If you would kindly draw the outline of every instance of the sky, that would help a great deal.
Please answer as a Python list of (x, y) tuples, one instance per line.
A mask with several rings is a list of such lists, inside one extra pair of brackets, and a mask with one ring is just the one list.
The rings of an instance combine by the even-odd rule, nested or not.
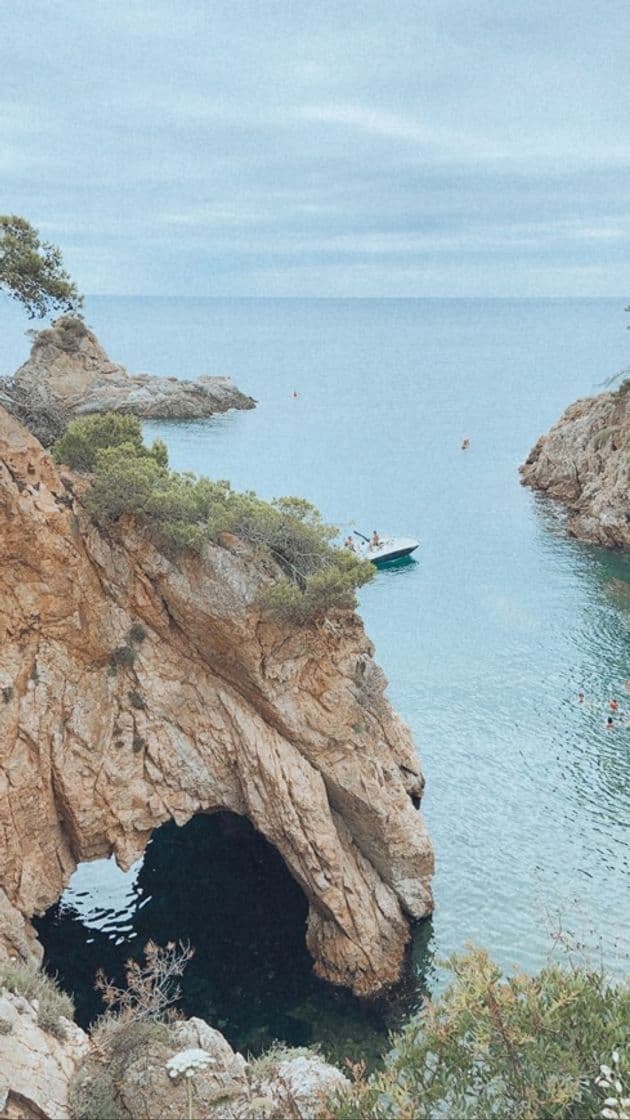
[(85, 293), (223, 296), (627, 296), (630, 253), (630, 116), (628, 112), (630, 3), (618, 0), (251, 0), (0, 0), (0, 212), (21, 214), (62, 249), (70, 274)]

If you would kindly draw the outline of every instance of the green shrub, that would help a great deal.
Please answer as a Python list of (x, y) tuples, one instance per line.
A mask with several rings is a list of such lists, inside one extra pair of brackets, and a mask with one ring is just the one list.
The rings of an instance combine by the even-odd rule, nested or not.
[(54, 455), (68, 457), (75, 468), (93, 471), (92, 485), (84, 500), (98, 523), (107, 528), (128, 512), (145, 523), (156, 546), (170, 556), (185, 550), (201, 552), (205, 544), (218, 541), (222, 533), (231, 532), (265, 556), (274, 558), (283, 574), (274, 587), (263, 592), (260, 602), (280, 619), (298, 624), (324, 616), (333, 607), (353, 608), (355, 604), (354, 590), (373, 576), (373, 566), (349, 552), (332, 546), (337, 529), (324, 523), (315, 507), (303, 499), (285, 496), (270, 503), (261, 500), (252, 492), (238, 493), (225, 481), (215, 481), (169, 470), (165, 445), (156, 442), (150, 450), (142, 445), (140, 423), (132, 417), (112, 415), (75, 420), (55, 446)]
[(139, 623), (134, 623), (130, 628), (127, 635), (129, 643), (138, 644), (142, 643), (147, 638), (147, 633), (144, 627)]
[(136, 651), (129, 645), (124, 645), (114, 649), (111, 653), (109, 658), (110, 666), (115, 667), (125, 667), (132, 668), (136, 659)]
[(65, 1038), (65, 1029), (60, 1018), (74, 1019), (74, 1005), (70, 996), (60, 990), (55, 979), (43, 972), (34, 965), (24, 965), (8, 962), (0, 964), (0, 983), (16, 995), (20, 995), (30, 1001), (37, 999), (39, 1003), (38, 1020), (40, 1027), (61, 1039)]
[(140, 692), (136, 689), (132, 689), (128, 691), (128, 698), (132, 707), (137, 710), (146, 710), (146, 704)]
[(334, 557), (329, 567), (305, 578), (302, 588), (285, 577), (262, 591), (259, 597), (261, 606), (270, 611), (278, 620), (298, 624), (324, 617), (334, 608), (352, 609), (356, 604), (354, 589), (372, 578), (373, 569), (370, 563), (339, 553), (339, 557)]
[(112, 412), (74, 419), (70, 422), (62, 436), (53, 444), (52, 453), (56, 462), (66, 464), (79, 471), (90, 471), (94, 469), (99, 452), (105, 449), (124, 446), (131, 450), (131, 454), (136, 457), (150, 457), (163, 466), (167, 464), (167, 454), (165, 445), (160, 441), (156, 441), (151, 449), (143, 447), (141, 422), (137, 417)]
[(14, 693), (13, 686), (6, 686), (2, 688), (1, 692), (4, 703), (7, 704), (12, 700)]
[(365, 1079), (363, 1065), (354, 1067), (355, 1084), (331, 1109), (337, 1120), (386, 1120), (412, 1117), (416, 1120), (439, 1120), (446, 1117), (465, 1117), (474, 1120), (586, 1120), (600, 1115), (603, 1100), (595, 1081), (602, 1063), (610, 1064), (613, 1052), (626, 1050), (630, 1033), (630, 998), (627, 990), (611, 986), (599, 972), (548, 965), (536, 976), (519, 975), (502, 979), (501, 971), (482, 950), (473, 950), (450, 961), (455, 980), (445, 993), (395, 1036), (383, 1069)]
[(73, 1120), (127, 1120), (128, 1113), (122, 1110), (116, 1099), (114, 1077), (108, 1068), (90, 1064), (80, 1069), (71, 1083), (68, 1096), (70, 1114)]
[(3, 1018), (0, 1018), (0, 1035), (7, 1035), (11, 1033), (13, 1028), (12, 1023), (7, 1020)]

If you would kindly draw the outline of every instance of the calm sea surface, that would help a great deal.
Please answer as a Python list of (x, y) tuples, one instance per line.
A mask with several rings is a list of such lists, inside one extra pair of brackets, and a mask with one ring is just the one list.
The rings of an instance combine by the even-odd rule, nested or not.
[[(224, 479), (267, 497), (289, 494), (305, 495), (345, 534), (354, 529), (420, 537), (417, 560), (382, 572), (360, 593), (360, 610), (390, 682), (389, 696), (413, 729), (427, 780), (424, 810), (436, 850), (435, 917), (417, 930), (416, 967), (434, 984), (439, 973), (430, 962), (473, 941), (485, 946), (506, 966), (540, 967), (559, 924), (617, 975), (626, 972), (630, 947), (627, 893), (630, 696), (621, 685), (630, 675), (630, 560), (568, 539), (557, 509), (519, 486), (518, 468), (536, 439), (575, 398), (598, 391), (599, 382), (629, 362), (622, 300), (343, 300), (337, 301), (100, 299), (88, 300), (87, 319), (109, 352), (132, 370), (182, 376), (227, 374), (259, 401), (257, 409), (196, 423), (146, 424), (146, 437), (166, 439), (172, 466)], [(276, 962), (262, 987), (254, 979), (220, 989), (237, 953), (254, 958), (265, 908), (262, 902), (249, 941), (212, 943), (198, 968), (196, 1014), (207, 1008), (237, 1042), (257, 1046), (275, 1034), (296, 1041), (381, 1031), (386, 1015), (365, 1021), (354, 1005), (309, 980), (308, 968), (300, 964), (286, 994), (283, 972), (293, 966)], [(43, 931), (52, 964), (63, 971), (71, 942), (75, 975), (83, 951), (86, 978), (96, 967), (94, 944), (128, 956), (129, 942), (153, 931), (146, 917), (154, 905), (173, 923), (166, 867), (193, 868), (194, 860), (172, 826), (150, 846), (141, 883), (105, 864), (83, 866)], [(190, 849), (218, 867), (212, 906), (228, 904), (221, 867), (245, 840), (228, 822), (221, 832), (190, 834)], [(7, 344), (0, 364), (10, 370), (27, 349), (16, 345), (17, 321), (4, 311)], [(605, 732), (608, 699), (615, 694), (623, 703), (616, 731)], [(189, 885), (197, 918), (204, 899), (191, 869)], [(254, 971), (260, 979), (273, 952), (274, 934)], [(300, 898), (286, 903), (301, 933)], [(468, 453), (459, 451), (464, 434), (472, 441)], [(184, 928), (168, 935), (194, 937)], [(248, 924), (235, 910), (233, 923)]]

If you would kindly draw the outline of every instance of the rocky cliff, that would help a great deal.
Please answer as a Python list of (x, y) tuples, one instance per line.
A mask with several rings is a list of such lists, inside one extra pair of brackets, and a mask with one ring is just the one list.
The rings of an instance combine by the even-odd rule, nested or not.
[[(0, 979), (0, 1120), (66, 1120), (70, 1117), (117, 1117), (121, 1120), (144, 1120), (148, 1117), (179, 1120), (186, 1116), (199, 1120), (309, 1120), (326, 1115), (325, 1100), (348, 1085), (346, 1077), (311, 1051), (277, 1050), (251, 1064), (232, 1050), (224, 1037), (204, 1021), (196, 1018), (171, 1024), (110, 1019), (90, 1036), (68, 1019), (60, 1016), (54, 1025), (46, 1022), (38, 999), (28, 999), (4, 987)], [(186, 1076), (186, 1067), (192, 1071), (190, 1082)]]
[[(117, 410), (144, 418), (197, 418), (232, 409), (250, 409), (256, 403), (237, 389), (229, 378), (202, 376), (192, 382), (172, 377), (155, 377), (148, 374), (129, 374), (123, 366), (111, 361), (95, 336), (80, 319), (65, 315), (50, 327), (35, 334), (30, 357), (3, 388), (0, 402), (8, 407), (46, 442), (47, 428), (40, 419), (60, 413), (63, 420), (74, 415)], [(51, 440), (60, 432), (52, 430)]]
[(227, 810), (243, 815), (275, 846), (310, 903), (306, 940), (319, 976), (370, 994), (399, 977), (411, 920), (431, 911), (432, 850), (417, 807), (424, 783), (409, 731), (383, 696), (385, 681), (359, 619), (348, 610), (312, 627), (283, 628), (263, 617), (256, 603), (261, 583), (273, 577), (236, 537), (174, 562), (156, 550), (136, 522), (123, 520), (115, 538), (98, 531), (80, 505), (81, 481), (59, 472), (40, 444), (0, 407), (0, 887), (0, 942), (5, 952), (24, 959), (38, 952), (28, 920), (57, 900), (78, 862), (114, 854), (124, 868), (141, 855), (154, 829), (171, 818), (181, 825), (195, 814)]
[(521, 469), (523, 483), (561, 501), (568, 509), (567, 526), (571, 534), (579, 538), (613, 548), (630, 548), (630, 381), (626, 381), (619, 390), (579, 400), (569, 407), (552, 429), (538, 440)]

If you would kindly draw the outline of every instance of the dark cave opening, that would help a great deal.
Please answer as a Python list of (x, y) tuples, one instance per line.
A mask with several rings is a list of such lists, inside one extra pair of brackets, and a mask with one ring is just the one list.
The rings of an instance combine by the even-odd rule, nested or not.
[[(338, 1058), (380, 1054), (398, 1015), (390, 1001), (366, 1002), (316, 979), (305, 943), (308, 902), (275, 849), (244, 818), (227, 812), (196, 816), (181, 829), (170, 821), (155, 832), (131, 886), (115, 902), (100, 886), (92, 864), (81, 864), (81, 886), (70, 889), (35, 925), (45, 949), (45, 967), (57, 976), (62, 987), (74, 995), (79, 1025), (86, 1027), (105, 1010), (93, 981), (99, 967), (120, 986), (124, 981), (125, 962), (131, 957), (141, 960), (143, 946), (151, 939), (162, 946), (171, 941), (189, 943), (196, 951), (182, 979), (181, 1011), (204, 1018), (223, 1033), (234, 1047), (256, 1055), (276, 1040), (295, 1046), (319, 1043), (326, 1053)], [(105, 865), (108, 877), (123, 876), (110, 861)], [(419, 988), (414, 982), (412, 1002), (417, 1003)]]

